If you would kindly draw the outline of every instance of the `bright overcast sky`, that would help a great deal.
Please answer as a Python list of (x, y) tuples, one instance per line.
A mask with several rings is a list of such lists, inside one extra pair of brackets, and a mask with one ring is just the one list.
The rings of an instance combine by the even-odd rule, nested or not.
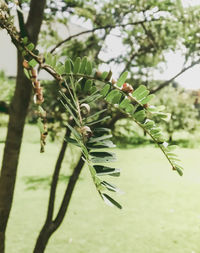
[[(183, 74), (176, 79), (177, 82), (182, 86), (188, 89), (200, 89), (200, 65), (197, 65), (192, 68), (183, 73)], [(177, 54), (171, 53), (170, 52), (167, 56), (167, 67), (163, 73), (159, 75), (165, 79), (170, 79), (170, 78), (181, 70), (182, 66), (184, 60), (180, 53), (175, 53)], [(200, 0), (182, 0), (184, 7), (192, 6), (196, 5), (200, 5)]]
[[(200, 65), (197, 65), (192, 68), (188, 70), (175, 80), (179, 83), (179, 84), (188, 89), (200, 89)], [(167, 70), (163, 73), (163, 77), (165, 78), (169, 78), (178, 72), (182, 67), (183, 61), (183, 57), (178, 53), (176, 54), (169, 54), (167, 58), (168, 59)], [(192, 6), (196, 5), (200, 5), (200, 0), (182, 0), (184, 7)]]

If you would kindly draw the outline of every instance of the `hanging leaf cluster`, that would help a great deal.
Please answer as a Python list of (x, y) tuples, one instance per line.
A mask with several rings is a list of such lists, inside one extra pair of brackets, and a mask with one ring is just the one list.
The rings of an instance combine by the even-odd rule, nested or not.
[(115, 177), (120, 175), (120, 170), (106, 165), (107, 163), (116, 161), (116, 157), (115, 153), (106, 151), (107, 149), (116, 147), (111, 140), (112, 136), (110, 129), (101, 127), (96, 127), (97, 123), (101, 124), (108, 118), (101, 115), (107, 110), (106, 109), (96, 112), (93, 114), (90, 113), (90, 106), (92, 101), (93, 103), (96, 94), (92, 94), (83, 100), (79, 100), (76, 94), (76, 86), (80, 83), (71, 79), (71, 86), (68, 90), (68, 94), (64, 94), (63, 92), (60, 92), (61, 102), (74, 121), (75, 125), (74, 127), (66, 123), (67, 127), (72, 131), (72, 137), (66, 139), (66, 141), (72, 144), (77, 146), (81, 148), (82, 154), (82, 158), (87, 164), (91, 174), (94, 183), (98, 192), (104, 201), (111, 206), (115, 206), (121, 209), (121, 205), (110, 196), (108, 195), (107, 191), (115, 192), (119, 192), (119, 189), (110, 183), (101, 178), (104, 176), (115, 176)]
[[(84, 159), (88, 165), (94, 182), (99, 193), (105, 202), (121, 208), (119, 204), (103, 191), (107, 190), (117, 192), (117, 188), (101, 179), (100, 175), (119, 175), (117, 169), (105, 166), (99, 163), (113, 162), (116, 158), (114, 154), (106, 151), (92, 151), (97, 149), (114, 147), (110, 139), (112, 134), (107, 134), (109, 129), (96, 128), (94, 126), (107, 120), (110, 116), (108, 115), (101, 117), (101, 115), (105, 115), (105, 110), (99, 111), (94, 114), (89, 115), (89, 111), (87, 107), (93, 102), (102, 99), (124, 113), (143, 129), (152, 139), (158, 146), (164, 154), (172, 167), (172, 169), (177, 171), (181, 176), (183, 168), (178, 164), (179, 160), (172, 151), (170, 146), (166, 142), (162, 134), (161, 128), (157, 127), (152, 117), (156, 115), (164, 119), (169, 116), (162, 112), (162, 108), (157, 108), (148, 104), (154, 96), (150, 92), (144, 85), (140, 85), (135, 91), (132, 86), (125, 82), (128, 76), (128, 72), (124, 72), (117, 81), (113, 80), (111, 71), (101, 73), (95, 69), (91, 61), (85, 56), (82, 60), (79, 56), (73, 61), (69, 58), (62, 62), (55, 56), (47, 53), (45, 67), (49, 68), (59, 75), (59, 80), (67, 89), (66, 94), (61, 92), (61, 101), (75, 123), (75, 128), (67, 123), (67, 127), (71, 130), (74, 138), (66, 140), (81, 148)], [(25, 40), (25, 51), (28, 52), (35, 49), (29, 43), (27, 46)], [(40, 64), (40, 60), (37, 61), (37, 55), (33, 58)], [(100, 81), (104, 87), (97, 85)], [(81, 111), (84, 109), (87, 113), (85, 114)]]

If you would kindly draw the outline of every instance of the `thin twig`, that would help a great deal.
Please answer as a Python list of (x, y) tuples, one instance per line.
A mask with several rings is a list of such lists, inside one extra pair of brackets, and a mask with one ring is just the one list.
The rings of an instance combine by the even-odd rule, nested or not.
[(157, 92), (168, 85), (174, 80), (181, 75), (186, 71), (198, 64), (200, 64), (200, 59), (194, 62), (190, 65), (189, 66), (184, 68), (179, 72), (171, 78), (168, 80), (164, 82), (159, 85), (158, 86), (157, 88), (153, 89), (150, 91), (152, 94)]
[(125, 24), (108, 25), (99, 27), (95, 27), (95, 28), (80, 32), (76, 34), (70, 36), (63, 40), (58, 43), (57, 44), (53, 49), (51, 49), (50, 53), (52, 53), (59, 47), (63, 44), (72, 39), (73, 38), (83, 35), (83, 34), (92, 33), (98, 30), (106, 29), (110, 28), (111, 29), (119, 27), (125, 27), (129, 25), (135, 26), (133, 25), (139, 25), (146, 22), (159, 21), (159, 19), (153, 19), (149, 21), (147, 21), (146, 19), (141, 21), (132, 22)]

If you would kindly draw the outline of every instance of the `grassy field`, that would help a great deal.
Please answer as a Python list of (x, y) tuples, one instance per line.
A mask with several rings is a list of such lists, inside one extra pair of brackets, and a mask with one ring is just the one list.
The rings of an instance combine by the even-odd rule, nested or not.
[[(74, 193), (68, 213), (61, 227), (51, 238), (46, 251), (48, 253), (111, 253), (196, 253), (200, 253), (200, 182), (199, 149), (182, 149), (178, 152), (185, 170), (183, 178), (171, 170), (169, 165), (158, 148), (151, 147), (115, 150), (118, 156), (116, 167), (122, 168), (121, 178), (114, 179), (114, 183), (124, 191), (123, 195), (117, 196), (117, 200), (123, 205), (123, 210), (119, 210), (106, 206), (99, 197), (94, 187), (86, 166), (83, 171)], [(59, 144), (48, 143), (45, 154), (40, 154), (37, 136), (38, 130), (27, 126), (21, 155), (13, 207), (7, 233), (7, 253), (27, 253), (32, 252), (34, 242), (43, 223), (47, 205), (48, 187), (40, 187), (35, 190), (28, 190), (27, 177), (33, 176), (49, 177), (53, 169), (56, 157), (59, 150)], [(66, 183), (62, 181), (57, 194), (59, 200)], [(69, 169), (65, 160), (62, 170), (62, 174), (69, 174)], [(5, 131), (0, 130), (0, 139), (4, 138)], [(3, 143), (0, 143), (0, 158), (3, 151)]]

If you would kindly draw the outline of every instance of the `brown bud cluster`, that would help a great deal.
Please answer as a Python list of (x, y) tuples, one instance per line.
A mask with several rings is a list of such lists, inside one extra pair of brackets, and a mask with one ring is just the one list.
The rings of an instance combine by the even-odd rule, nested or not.
[(80, 132), (84, 137), (89, 138), (92, 136), (92, 132), (90, 128), (91, 127), (85, 126), (84, 126), (80, 128)]
[(122, 91), (128, 94), (128, 93), (132, 93), (134, 89), (133, 88), (130, 84), (126, 83), (124, 83), (121, 88)]
[[(43, 93), (42, 88), (40, 84), (40, 82), (37, 78), (37, 70), (33, 68), (29, 65), (28, 61), (24, 60), (23, 63), (23, 67), (28, 71), (34, 90), (35, 95), (34, 96), (34, 103), (38, 105), (41, 105), (44, 101)], [(43, 130), (41, 131), (40, 142), (41, 147), (40, 150), (41, 153), (44, 152), (44, 148), (46, 143), (46, 138), (48, 134), (46, 112), (44, 111), (38, 115), (40, 116), (43, 126)]]
[(34, 89), (35, 94), (34, 97), (34, 102), (39, 105), (43, 103), (44, 101), (43, 93), (42, 88), (39, 81), (37, 79), (37, 70), (33, 68), (29, 65), (28, 61), (24, 60), (23, 63), (23, 67), (29, 71), (30, 78), (32, 82)]
[(100, 71), (96, 71), (95, 75), (97, 78), (101, 78), (102, 72)]

